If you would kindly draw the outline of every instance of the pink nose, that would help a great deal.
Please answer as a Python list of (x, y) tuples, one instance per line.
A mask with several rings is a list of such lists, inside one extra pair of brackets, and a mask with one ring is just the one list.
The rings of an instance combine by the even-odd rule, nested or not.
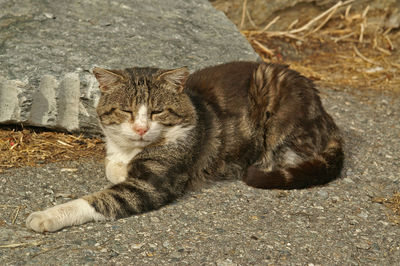
[(147, 132), (149, 128), (145, 126), (145, 127), (137, 125), (134, 125), (133, 128), (134, 131), (141, 136), (143, 136)]

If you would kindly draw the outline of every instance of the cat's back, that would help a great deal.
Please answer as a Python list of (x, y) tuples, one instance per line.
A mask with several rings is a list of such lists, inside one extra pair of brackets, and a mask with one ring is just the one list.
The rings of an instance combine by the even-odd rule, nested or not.
[(231, 62), (202, 69), (197, 71), (190, 75), (186, 83), (186, 91), (189, 93), (195, 93), (201, 97), (210, 104), (217, 106), (222, 109), (234, 111), (243, 107), (247, 106), (247, 99), (250, 80), (254, 71), (259, 65), (259, 63), (253, 62)]

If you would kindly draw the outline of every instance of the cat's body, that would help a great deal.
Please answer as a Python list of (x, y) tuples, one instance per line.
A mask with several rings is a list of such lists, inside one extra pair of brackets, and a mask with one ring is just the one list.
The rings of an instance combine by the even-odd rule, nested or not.
[(284, 66), (249, 62), (234, 62), (201, 70), (189, 75), (186, 68), (167, 70), (151, 68), (135, 68), (118, 71), (112, 71), (96, 68), (94, 72), (100, 84), (102, 95), (97, 109), (106, 139), (107, 146), (106, 169), (107, 177), (114, 185), (94, 194), (29, 215), (26, 226), (36, 231), (55, 231), (64, 227), (89, 221), (125, 217), (155, 209), (167, 204), (183, 194), (189, 189), (210, 180), (242, 178), (248, 185), (261, 188), (300, 188), (327, 183), (340, 174), (343, 158), (339, 132), (331, 117), (323, 110), (319, 97), (311, 81)]

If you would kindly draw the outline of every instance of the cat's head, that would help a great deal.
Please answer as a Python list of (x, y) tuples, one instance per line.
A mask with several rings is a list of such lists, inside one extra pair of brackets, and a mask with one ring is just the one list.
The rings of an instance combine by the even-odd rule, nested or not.
[(153, 68), (130, 68), (123, 70), (110, 70), (99, 68), (95, 68), (93, 72), (98, 81), (101, 92), (101, 96), (97, 108), (97, 112), (105, 135), (116, 144), (127, 147), (143, 147), (156, 142), (167, 142), (175, 141), (184, 136), (193, 126), (196, 120), (194, 108), (187, 94), (183, 92), (184, 86), (189, 73), (186, 67), (168, 70)]

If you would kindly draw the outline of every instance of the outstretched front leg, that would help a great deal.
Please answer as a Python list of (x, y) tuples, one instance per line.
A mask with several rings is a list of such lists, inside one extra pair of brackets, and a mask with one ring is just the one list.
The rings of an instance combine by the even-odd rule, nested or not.
[(95, 193), (66, 203), (55, 206), (45, 210), (32, 213), (26, 220), (26, 226), (31, 229), (38, 232), (53, 232), (69, 226), (82, 224), (88, 222), (122, 218), (160, 208), (161, 207), (171, 202), (179, 196), (183, 194), (189, 176), (180, 168), (167, 166), (161, 161), (141, 159), (131, 166), (129, 176), (133, 176), (136, 172), (136, 178), (129, 177), (127, 180)]
[(26, 226), (31, 229), (37, 232), (52, 232), (57, 231), (65, 227), (81, 224), (91, 221), (97, 221), (104, 220), (107, 218), (100, 213), (96, 211), (94, 207), (90, 205), (88, 201), (82, 198), (80, 199), (74, 200), (63, 204), (57, 205), (51, 208), (41, 211), (35, 212), (29, 215), (26, 221)]

